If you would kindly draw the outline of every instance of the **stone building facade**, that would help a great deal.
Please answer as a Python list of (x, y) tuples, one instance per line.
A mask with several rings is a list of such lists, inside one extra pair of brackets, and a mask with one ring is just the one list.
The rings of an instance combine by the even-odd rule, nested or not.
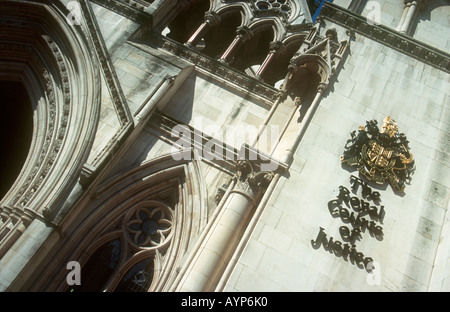
[[(133, 0), (25, 1), (0, 1), (0, 82), (6, 103), (14, 107), (5, 119), (4, 140), (19, 141), (26, 149), (3, 159), (2, 170), (12, 178), (4, 179), (0, 204), (0, 291), (437, 291), (450, 291), (450, 219), (447, 213), (450, 195), (450, 4), (445, 0), (336, 0), (332, 2), (297, 0)], [(28, 126), (12, 128), (18, 115), (26, 115)]]

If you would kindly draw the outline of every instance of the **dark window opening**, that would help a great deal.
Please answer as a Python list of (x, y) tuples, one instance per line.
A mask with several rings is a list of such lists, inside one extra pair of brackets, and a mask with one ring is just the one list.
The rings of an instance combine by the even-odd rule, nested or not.
[(106, 284), (113, 275), (114, 270), (117, 266), (120, 259), (121, 249), (121, 243), (120, 239), (116, 239), (103, 245), (96, 250), (89, 259), (87, 263), (81, 268), (81, 285), (77, 285), (69, 286), (68, 291), (87, 292), (99, 292), (103, 291)]
[(187, 10), (180, 13), (167, 27), (167, 37), (181, 43), (187, 42), (191, 35), (194, 33), (204, 20), (204, 15), (206, 11), (208, 11), (210, 4), (208, 0), (204, 0), (196, 3), (191, 6)]
[(154, 266), (152, 258), (148, 258), (141, 261), (132, 267), (122, 278), (115, 290), (115, 292), (146, 292), (149, 288), (153, 279)]
[(233, 67), (243, 72), (246, 72), (251, 75), (256, 72), (261, 64), (263, 63), (269, 52), (269, 48), (270, 44), (274, 39), (274, 35), (272, 27), (267, 27), (266, 29), (262, 30), (254, 35), (251, 39), (247, 41), (241, 46), (236, 54), (235, 60), (232, 64)]
[(237, 35), (236, 30), (241, 23), (241, 17), (239, 11), (234, 14), (228, 15), (227, 17), (223, 17), (219, 25), (210, 29), (204, 38), (205, 44), (205, 49), (201, 52), (213, 58), (219, 58), (222, 54), (228, 47)]
[(294, 55), (298, 50), (302, 42), (303, 41), (299, 40), (298, 41), (288, 45), (283, 52), (278, 52), (277, 56), (269, 66), (265, 72), (262, 76), (265, 82), (277, 88), (281, 87), (281, 84), (284, 80), (288, 72), (288, 68), (290, 61)]
[(23, 166), (28, 155), (32, 139), (33, 129), (33, 108), (25, 87), (21, 82), (13, 81), (0, 81), (0, 93), (2, 109), (0, 116), (0, 151), (0, 170), (1, 174), (0, 193), (0, 199), (7, 193), (17, 178)]

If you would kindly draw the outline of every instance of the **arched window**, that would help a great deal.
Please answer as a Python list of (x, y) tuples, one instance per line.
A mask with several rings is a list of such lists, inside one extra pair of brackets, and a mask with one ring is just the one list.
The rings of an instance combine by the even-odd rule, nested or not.
[(174, 208), (161, 201), (151, 200), (143, 200), (124, 211), (120, 214), (113, 218), (120, 221), (91, 245), (96, 246), (111, 236), (118, 237), (100, 245), (90, 256), (86, 263), (81, 266), (81, 285), (69, 286), (67, 290), (84, 292), (117, 291), (123, 292), (128, 291), (148, 291), (154, 276), (155, 262), (159, 262), (157, 255), (164, 255), (172, 235), (172, 227), (174, 216)]
[(196, 30), (203, 21), (205, 12), (207, 12), (209, 8), (210, 4), (209, 0), (204, 0), (196, 2), (187, 9), (183, 11), (168, 24), (166, 28), (163, 32), (167, 37), (180, 43), (185, 43), (189, 38)]
[(82, 267), (82, 276), (81, 285), (69, 286), (68, 291), (95, 292), (102, 291), (119, 263), (121, 252), (121, 240), (117, 238), (102, 245), (93, 253), (86, 264)]
[(239, 11), (233, 11), (232, 13), (222, 16), (220, 22), (217, 26), (213, 27), (208, 31), (204, 37), (204, 48), (201, 52), (217, 60), (227, 48), (236, 36), (236, 31), (241, 23), (241, 16)]
[(264, 61), (268, 54), (269, 54), (270, 44), (274, 39), (274, 32), (271, 24), (268, 23), (260, 28), (254, 30), (254, 34), (251, 39), (245, 42), (240, 48), (236, 54), (235, 61), (230, 65), (235, 68), (246, 73), (251, 76), (255, 76), (260, 66)]
[[(142, 164), (105, 181), (94, 189), (88, 201), (84, 201), (82, 206), (75, 208), (77, 212), (67, 230), (71, 235), (61, 242), (57, 252), (49, 255), (49, 264), (42, 279), (32, 286), (41, 291), (169, 291), (174, 282), (186, 251), (193, 245), (208, 219), (208, 200), (199, 166), (196, 161), (180, 160), (170, 154)], [(77, 261), (80, 265), (80, 273), (81, 285), (68, 285), (66, 264), (71, 261)]]

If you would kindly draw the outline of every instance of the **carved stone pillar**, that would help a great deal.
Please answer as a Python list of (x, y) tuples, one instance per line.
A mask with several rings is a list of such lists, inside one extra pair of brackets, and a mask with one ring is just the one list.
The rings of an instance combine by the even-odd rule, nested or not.
[(228, 196), (222, 210), (214, 221), (209, 233), (205, 238), (198, 253), (193, 259), (178, 286), (178, 291), (189, 291), (193, 292), (206, 291), (213, 291), (225, 270), (227, 265), (240, 241), (240, 239), (264, 191), (274, 176), (273, 172), (255, 172), (253, 164), (247, 160), (237, 161), (235, 179), (236, 181), (235, 186)]
[(279, 52), (279, 50), (283, 48), (283, 44), (280, 42), (272, 42), (270, 43), (269, 52), (264, 61), (261, 65), (256, 73), (256, 77), (261, 77), (267, 68), (274, 58), (277, 52)]
[(294, 122), (294, 126), (298, 126), (298, 131), (297, 129), (296, 137), (292, 139), (288, 145), (280, 152), (280, 161), (284, 163), (290, 163), (292, 160), (295, 151), (306, 130), (310, 123), (314, 114), (318, 107), (321, 101), (322, 97), (328, 86), (326, 83), (322, 82), (318, 85), (316, 94), (305, 115), (301, 123), (299, 125), (295, 119), (291, 120)]
[(209, 11), (205, 13), (205, 16), (204, 21), (189, 39), (185, 44), (186, 45), (190, 47), (195, 47), (195, 46), (203, 37), (211, 27), (217, 26), (220, 22), (220, 18), (218, 14), (214, 12), (210, 11)]
[(20, 209), (16, 208), (12, 208), (9, 217), (5, 223), (4, 227), (0, 228), (2, 235), (0, 246), (0, 259), (3, 257), (25, 231), (28, 226), (32, 222), (33, 218), (30, 214)]
[(237, 30), (237, 35), (233, 41), (221, 57), (219, 61), (223, 62), (224, 63), (231, 63), (233, 57), (237, 51), (240, 46), (249, 39), (251, 38), (252, 34), (252, 33), (251, 29), (246, 26), (240, 26)]
[(400, 20), (396, 30), (402, 33), (410, 35), (411, 30), (413, 25), (417, 17), (418, 10), (423, 10), (426, 6), (428, 4), (428, 0), (404, 0), (405, 6)]

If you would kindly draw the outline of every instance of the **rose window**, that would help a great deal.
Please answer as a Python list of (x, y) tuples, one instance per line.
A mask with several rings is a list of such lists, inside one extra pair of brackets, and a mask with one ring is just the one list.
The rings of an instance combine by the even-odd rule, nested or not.
[(291, 0), (256, 0), (258, 1), (254, 1), (256, 6), (258, 10), (263, 11), (267, 11), (271, 10), (276, 11), (280, 11), (289, 15), (290, 15), (292, 9), (292, 5), (290, 1)]
[(162, 245), (167, 240), (172, 228), (172, 214), (169, 209), (161, 206), (155, 207), (139, 207), (132, 216), (127, 224), (128, 233), (133, 243), (141, 247), (156, 247)]

